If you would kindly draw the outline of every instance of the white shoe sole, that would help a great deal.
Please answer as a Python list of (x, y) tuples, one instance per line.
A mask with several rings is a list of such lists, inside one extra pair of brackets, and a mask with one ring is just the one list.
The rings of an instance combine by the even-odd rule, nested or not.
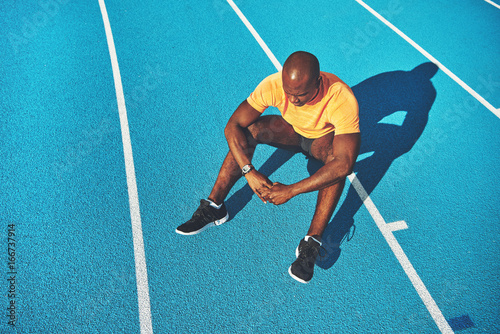
[(291, 265), (288, 270), (289, 275), (294, 279), (299, 282), (305, 284), (309, 283), (309, 281), (307, 281), (303, 280), (296, 276), (291, 272)]

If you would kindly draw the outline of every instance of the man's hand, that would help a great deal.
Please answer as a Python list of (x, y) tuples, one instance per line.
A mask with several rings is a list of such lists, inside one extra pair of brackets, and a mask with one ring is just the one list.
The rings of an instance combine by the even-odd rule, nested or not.
[(269, 188), (273, 187), (273, 183), (268, 179), (268, 177), (254, 169), (253, 170), (245, 175), (245, 176), (250, 187), (259, 198), (265, 203), (267, 203), (263, 195), (268, 193)]
[(294, 195), (290, 186), (275, 182), (271, 188), (266, 190), (263, 195), (264, 200), (266, 200), (273, 204), (278, 205), (284, 204), (294, 196)]

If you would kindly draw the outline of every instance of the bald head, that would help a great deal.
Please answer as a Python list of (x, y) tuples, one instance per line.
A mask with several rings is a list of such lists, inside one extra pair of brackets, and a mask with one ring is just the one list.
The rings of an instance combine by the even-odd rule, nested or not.
[(320, 73), (319, 64), (318, 59), (312, 54), (307, 52), (301, 51), (297, 51), (290, 55), (285, 62), (283, 68), (283, 73), (287, 75), (288, 78), (294, 81), (298, 81), (302, 82), (304, 81), (315, 80), (319, 77)]
[(297, 51), (290, 55), (284, 63), (282, 74), (283, 88), (290, 102), (297, 106), (301, 106), (312, 100), (317, 94), (321, 80), (320, 74), (319, 63), (316, 57), (310, 53), (302, 51)]

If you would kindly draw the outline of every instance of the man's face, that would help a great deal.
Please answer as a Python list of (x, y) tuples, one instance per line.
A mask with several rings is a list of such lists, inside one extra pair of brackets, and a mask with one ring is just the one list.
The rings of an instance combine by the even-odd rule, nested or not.
[(321, 77), (317, 79), (311, 80), (307, 78), (301, 81), (295, 80), (284, 74), (282, 79), (283, 81), (283, 88), (286, 95), (290, 103), (291, 103), (298, 107), (301, 107), (315, 98), (318, 92)]

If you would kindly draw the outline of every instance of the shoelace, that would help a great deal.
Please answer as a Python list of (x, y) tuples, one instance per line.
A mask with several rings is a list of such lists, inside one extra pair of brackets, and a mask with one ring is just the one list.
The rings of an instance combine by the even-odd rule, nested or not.
[(192, 218), (196, 218), (200, 217), (205, 218), (212, 218), (206, 216), (211, 216), (211, 212), (205, 209), (210, 205), (208, 202), (202, 202), (200, 206), (194, 213)]

